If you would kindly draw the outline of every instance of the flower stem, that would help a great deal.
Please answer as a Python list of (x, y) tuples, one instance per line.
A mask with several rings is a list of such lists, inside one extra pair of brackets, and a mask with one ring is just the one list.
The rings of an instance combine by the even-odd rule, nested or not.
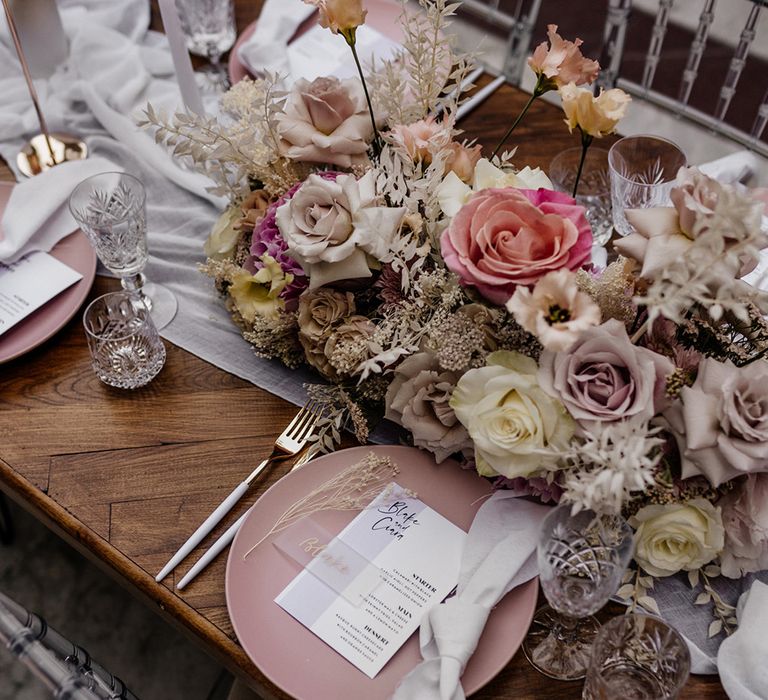
[(593, 138), (592, 136), (586, 133), (579, 127), (581, 133), (582, 151), (572, 194), (572, 197), (575, 198), (577, 193), (578, 186), (580, 181), (587, 152), (588, 149), (592, 142)]
[(379, 155), (381, 151), (381, 139), (377, 128), (372, 104), (363, 72), (356, 49), (356, 38), (354, 29), (349, 30), (343, 30), (340, 32), (344, 37), (351, 50), (362, 84), (369, 111), (374, 137), (373, 145), (375, 157)]
[(496, 156), (501, 148), (521, 121), (535, 100), (539, 95), (535, 89), (534, 92), (529, 99), (523, 109), (514, 121), (495, 148), (491, 156), (491, 160)]

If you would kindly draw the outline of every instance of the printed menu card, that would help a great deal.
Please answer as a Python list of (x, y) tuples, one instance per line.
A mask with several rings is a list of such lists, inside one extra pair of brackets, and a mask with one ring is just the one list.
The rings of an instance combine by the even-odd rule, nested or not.
[(47, 253), (37, 251), (24, 256), (14, 263), (7, 265), (0, 262), (0, 336), (24, 318), (82, 278), (82, 275)]
[(456, 585), (466, 533), (397, 485), (392, 483), (334, 539), (326, 547), (321, 537), (306, 537), (306, 531), (295, 531), (296, 545), (313, 556), (313, 561), (276, 597), (275, 602), (326, 643), (372, 679), (418, 627), (424, 614), (448, 595)]

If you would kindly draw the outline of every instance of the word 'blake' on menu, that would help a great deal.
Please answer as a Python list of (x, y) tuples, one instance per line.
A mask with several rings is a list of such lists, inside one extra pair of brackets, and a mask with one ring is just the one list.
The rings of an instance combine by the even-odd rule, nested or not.
[(384, 516), (375, 521), (371, 527), (372, 531), (383, 531), (388, 533), (398, 539), (402, 539), (405, 531), (413, 526), (417, 526), (419, 522), (413, 509), (409, 510), (408, 502), (404, 501), (396, 501), (394, 504), (381, 506), (375, 510)]
[[(303, 546), (310, 549), (314, 564), (309, 565), (276, 597), (276, 603), (369, 677), (373, 678), (417, 629), (425, 612), (432, 606), (441, 602), (456, 585), (466, 533), (416, 498), (411, 497), (396, 484), (391, 484), (326, 547), (320, 542), (302, 541)], [(335, 559), (324, 563), (335, 573), (340, 552), (347, 558), (361, 560), (366, 566), (352, 566), (350, 575), (344, 580), (344, 590), (339, 590), (338, 578), (330, 574), (318, 575), (316, 563), (324, 554), (332, 554)], [(350, 590), (364, 593), (358, 597), (349, 594)]]

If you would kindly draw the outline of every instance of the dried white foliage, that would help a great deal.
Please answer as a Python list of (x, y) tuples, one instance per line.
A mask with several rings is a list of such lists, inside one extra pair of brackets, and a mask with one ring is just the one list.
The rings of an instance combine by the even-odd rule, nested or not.
[(758, 285), (749, 285), (737, 278), (744, 261), (759, 258), (759, 251), (768, 245), (768, 237), (761, 229), (761, 204), (729, 187), (724, 187), (712, 214), (699, 217), (694, 227), (692, 244), (683, 254), (674, 258), (652, 282), (645, 295), (633, 298), (636, 303), (647, 307), (651, 321), (660, 315), (678, 323), (682, 322), (687, 311), (697, 306), (706, 309), (712, 320), (717, 321), (727, 312), (743, 322), (749, 323), (749, 307), (751, 303), (764, 314), (768, 313), (768, 293), (760, 290)]
[(597, 426), (586, 433), (580, 442), (573, 442), (564, 455), (566, 466), (562, 483), (564, 490), (563, 499), (572, 503), (574, 513), (584, 509), (591, 509), (597, 512), (619, 515), (623, 506), (636, 494), (646, 491), (655, 481), (655, 470), (661, 458), (659, 447), (665, 441), (658, 436), (661, 428), (650, 428), (648, 422), (627, 420)]

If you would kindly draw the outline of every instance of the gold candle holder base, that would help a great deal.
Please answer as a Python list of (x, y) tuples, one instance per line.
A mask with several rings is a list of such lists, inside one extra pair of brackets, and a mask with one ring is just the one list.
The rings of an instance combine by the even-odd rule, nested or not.
[(87, 146), (84, 141), (73, 135), (55, 132), (49, 134), (50, 147), (54, 157), (54, 162), (51, 161), (51, 155), (45, 135), (41, 133), (35, 136), (25, 144), (16, 159), (17, 166), (21, 173), (28, 177), (39, 174), (63, 162), (81, 160), (87, 157)]

